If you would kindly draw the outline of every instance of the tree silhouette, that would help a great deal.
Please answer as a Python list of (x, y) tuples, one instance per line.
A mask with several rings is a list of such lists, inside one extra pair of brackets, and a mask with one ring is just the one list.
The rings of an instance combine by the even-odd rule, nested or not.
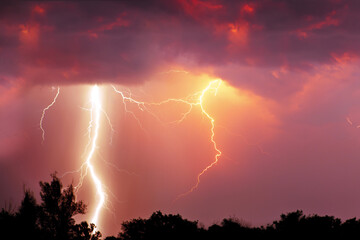
[(73, 240), (96, 240), (100, 238), (101, 236), (100, 232), (94, 232), (95, 226), (92, 222), (89, 227), (88, 223), (85, 221), (84, 221), (79, 224), (74, 225), (73, 230)]
[(51, 183), (45, 182), (40, 182), (41, 191), (40, 194), (42, 202), (39, 206), (31, 190), (24, 190), (24, 197), (16, 214), (10, 209), (6, 210), (3, 208), (0, 213), (0, 239), (28, 239), (51, 240), (98, 240), (101, 236), (100, 232), (94, 232), (94, 223), (89, 226), (87, 222), (83, 222), (77, 225), (73, 217), (77, 214), (85, 214), (86, 205), (81, 201), (75, 201), (74, 186), (70, 185), (64, 189), (61, 182), (55, 174), (51, 174)]
[(297, 211), (286, 214), (288, 215), (282, 214), (280, 221), (275, 221), (273, 224), (274, 229), (278, 236), (286, 238), (324, 238), (332, 238), (336, 236), (341, 236), (340, 229), (341, 231), (341, 220), (332, 216), (321, 216), (315, 215), (309, 216), (305, 216), (302, 211), (298, 210)]
[(341, 226), (341, 230), (340, 228), (341, 235), (349, 238), (351, 237), (356, 238), (360, 238), (360, 220), (355, 219), (357, 218), (347, 219)]
[(6, 239), (16, 239), (17, 232), (17, 227), (16, 216), (12, 211), (11, 209), (5, 209), (3, 207), (0, 213), (0, 234), (1, 238)]
[(40, 182), (41, 191), (40, 194), (42, 201), (41, 207), (40, 224), (42, 229), (45, 234), (46, 238), (56, 240), (71, 239), (72, 232), (76, 221), (72, 218), (77, 214), (84, 214), (86, 207), (82, 201), (76, 202), (74, 193), (73, 186), (71, 185), (64, 189), (61, 182), (55, 174), (51, 174), (52, 180), (50, 183), (44, 182)]
[(247, 239), (251, 237), (252, 239), (256, 238), (257, 239), (261, 236), (261, 232), (259, 228), (252, 228), (247, 225), (243, 223), (239, 220), (235, 218), (226, 218), (224, 219), (223, 219), (220, 225), (215, 224), (209, 227), (208, 230), (206, 239)]
[(197, 226), (197, 221), (192, 222), (182, 218), (180, 215), (173, 215), (171, 214), (167, 215), (163, 215), (160, 211), (156, 211), (158, 212), (153, 213), (149, 219), (134, 219), (131, 221), (127, 221), (122, 224), (122, 231), (119, 235), (119, 240), (135, 240), (156, 239), (160, 240), (164, 239), (197, 239), (199, 235), (199, 230)]
[(290, 235), (297, 236), (301, 230), (300, 227), (300, 222), (301, 220), (304, 216), (302, 211), (298, 210), (297, 211), (286, 214), (281, 214), (281, 219), (278, 221), (274, 221), (273, 224), (277, 232), (280, 232), (284, 234), (288, 234)]
[(18, 227), (23, 230), (18, 232), (19, 236), (19, 238), (24, 239), (36, 239), (40, 238), (39, 215), (41, 210), (39, 205), (36, 202), (36, 200), (33, 194), (30, 190), (25, 190), (24, 194), (24, 198), (21, 203), (21, 205), (17, 214), (17, 221)]

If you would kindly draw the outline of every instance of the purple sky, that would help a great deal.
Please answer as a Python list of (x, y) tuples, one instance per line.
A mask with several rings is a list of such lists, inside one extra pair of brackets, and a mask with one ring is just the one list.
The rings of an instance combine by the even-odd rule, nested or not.
[[(161, 1), (146, 2), (122, 1), (39, 2), (33, 1), (18, 3), (6, 1), (0, 4), (0, 204), (11, 203), (18, 205), (22, 195), (23, 183), (38, 193), (38, 182), (49, 180), (49, 174), (56, 170), (60, 176), (67, 171), (78, 169), (83, 160), (81, 156), (85, 148), (88, 112), (80, 108), (88, 106), (88, 94), (91, 84), (99, 83), (103, 92), (103, 105), (114, 126), (113, 143), (109, 145), (110, 127), (103, 123), (99, 152), (104, 159), (122, 170), (118, 171), (101, 160), (100, 154), (96, 156), (98, 170), (108, 188), (112, 214), (104, 209), (100, 230), (106, 235), (119, 233), (119, 224), (112, 223), (139, 217), (147, 217), (155, 210), (181, 214), (187, 218), (199, 220), (207, 225), (234, 215), (254, 225), (267, 224), (284, 212), (301, 209), (306, 213), (328, 214), (343, 218), (360, 217), (360, 128), (360, 73), (359, 64), (360, 44), (360, 2), (332, 0), (305, 1), (207, 1), (193, 0)], [(201, 90), (212, 80), (220, 78), (224, 81), (216, 96), (206, 94), (205, 107), (216, 121), (215, 139), (223, 154), (219, 162), (203, 176), (198, 190), (172, 204), (177, 195), (186, 192), (195, 183), (197, 174), (213, 160), (215, 153), (210, 141), (210, 124), (197, 107), (181, 125), (163, 126), (150, 115), (130, 104), (143, 126), (145, 133), (132, 116), (125, 113), (121, 98), (111, 90), (110, 83), (122, 89), (130, 88), (137, 100), (159, 101), (169, 98), (180, 98)], [(166, 121), (178, 118), (187, 107), (172, 104), (153, 109), (159, 117)], [(88, 178), (79, 192), (79, 199), (85, 200), (91, 213), (97, 199), (91, 182)], [(42, 145), (39, 121), (42, 111), (52, 100), (58, 85), (62, 90), (54, 107), (49, 110), (45, 118), (46, 140)], [(65, 184), (78, 181), (78, 175), (74, 174), (63, 178)]]

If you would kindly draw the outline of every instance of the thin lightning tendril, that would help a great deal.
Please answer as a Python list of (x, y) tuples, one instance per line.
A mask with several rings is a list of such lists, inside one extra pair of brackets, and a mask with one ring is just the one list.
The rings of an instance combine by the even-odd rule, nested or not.
[(113, 128), (113, 124), (112, 124), (110, 119), (107, 113), (102, 109), (101, 110), (102, 112), (106, 118), (108, 122), (108, 124), (110, 127), (111, 131), (110, 142), (109, 142), (111, 146), (113, 139), (113, 134), (115, 133), (115, 129)]
[(205, 109), (203, 105), (203, 100), (205, 93), (207, 93), (211, 88), (212, 84), (217, 83), (217, 85), (215, 88), (215, 97), (220, 86), (221, 82), (220, 80), (215, 80), (209, 83), (209, 84), (202, 92), (199, 99), (199, 104), (201, 108), (203, 114), (210, 120), (211, 124), (211, 135), (210, 139), (216, 152), (215, 159), (214, 161), (200, 172), (197, 177), (197, 181), (195, 185), (188, 191), (182, 194), (178, 195), (178, 196), (175, 200), (175, 201), (189, 194), (195, 190), (199, 185), (200, 183), (200, 179), (203, 174), (216, 164), (217, 164), (220, 156), (221, 156), (222, 152), (218, 149), (216, 141), (214, 140), (215, 134), (214, 130), (215, 128), (215, 120)]
[(42, 131), (42, 143), (44, 142), (45, 138), (45, 131), (43, 127), (43, 121), (45, 117), (46, 113), (47, 109), (48, 110), (55, 104), (58, 97), (60, 93), (60, 87), (57, 87), (57, 92), (53, 100), (47, 107), (43, 109), (42, 114), (40, 119), (40, 123), (39, 123), (41, 131)]

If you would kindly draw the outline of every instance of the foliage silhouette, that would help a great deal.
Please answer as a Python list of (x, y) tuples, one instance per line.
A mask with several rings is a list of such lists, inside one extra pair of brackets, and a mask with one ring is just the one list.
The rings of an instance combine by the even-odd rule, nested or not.
[(119, 235), (119, 239), (124, 240), (129, 240), (136, 239), (140, 240), (151, 239), (160, 239), (158, 240), (167, 239), (197, 239), (200, 233), (199, 229), (197, 225), (197, 221), (192, 222), (184, 219), (179, 215), (173, 215), (171, 214), (167, 215), (163, 215), (160, 211), (156, 211), (158, 212), (153, 213), (149, 219), (134, 219), (130, 221), (127, 221), (122, 224), (122, 231)]
[(252, 239), (261, 237), (262, 231), (258, 228), (252, 228), (240, 222), (240, 220), (233, 218), (226, 218), (228, 219), (223, 219), (223, 220), (220, 225), (215, 224), (209, 227), (205, 239), (225, 239), (240, 238), (240, 237), (243, 239), (252, 238)]
[(309, 216), (305, 216), (302, 211), (298, 211), (289, 213), (286, 215), (282, 214), (280, 221), (273, 222), (273, 227), (279, 237), (286, 238), (315, 238), (313, 237), (322, 238), (330, 238), (341, 235), (341, 220), (330, 216), (321, 216), (315, 215)]
[(85, 221), (80, 224), (76, 224), (73, 217), (78, 214), (85, 214), (86, 205), (81, 201), (76, 201), (73, 186), (71, 185), (63, 189), (61, 181), (55, 174), (51, 174), (51, 183), (45, 182), (40, 182), (41, 191), (40, 194), (42, 202), (39, 206), (31, 190), (24, 190), (24, 197), (18, 210), (15, 214), (10, 210), (3, 209), (0, 213), (0, 231), (5, 239), (17, 239), (62, 240), (98, 240), (101, 236), (100, 232), (93, 233), (95, 225), (91, 224), (90, 227)]
[[(104, 240), (172, 240), (185, 239), (190, 240), (194, 239), (205, 240), (222, 239), (220, 240), (241, 239), (333, 239), (352, 239), (360, 237), (360, 220), (353, 218), (349, 219), (344, 222), (332, 216), (304, 215), (302, 210), (281, 214), (280, 219), (265, 227), (252, 227), (234, 218), (224, 218), (220, 224), (214, 224), (206, 229), (200, 226), (197, 221), (189, 221), (180, 215), (164, 214), (159, 211), (155, 212), (147, 219), (139, 218), (123, 222), (118, 237), (110, 236)], [(100, 232), (94, 232), (95, 225), (82, 222), (77, 225), (73, 217), (78, 214), (84, 214), (87, 206), (81, 201), (76, 201), (73, 186), (69, 185), (65, 189), (56, 174), (51, 174), (51, 182), (40, 182), (41, 191), (40, 196), (41, 201), (39, 205), (34, 195), (30, 190), (25, 190), (23, 199), (18, 209), (4, 208), (0, 211), (0, 239), (74, 240), (98, 240), (102, 237)]]
[(40, 195), (42, 200), (41, 208), (40, 221), (42, 229), (45, 234), (47, 239), (56, 239), (60, 240), (65, 239), (71, 239), (71, 235), (73, 234), (73, 230), (75, 223), (73, 216), (80, 214), (84, 214), (86, 207), (82, 201), (76, 202), (74, 193), (73, 186), (71, 185), (64, 189), (59, 178), (57, 178), (56, 174), (52, 174), (52, 179), (51, 183), (44, 182), (40, 182), (41, 191)]
[(24, 239), (37, 239), (41, 237), (40, 230), (39, 221), (40, 207), (37, 205), (36, 200), (33, 194), (30, 190), (25, 190), (24, 194), (24, 198), (21, 203), (21, 205), (18, 212), (16, 216), (19, 228), (23, 230), (18, 232), (19, 236), (19, 238)]
[(101, 235), (102, 234), (98, 231), (94, 233), (95, 225), (91, 223), (90, 225), (85, 221), (84, 221), (79, 224), (74, 225), (73, 230), (73, 240), (95, 240), (100, 239)]
[(17, 224), (16, 217), (14, 213), (12, 213), (11, 209), (5, 209), (3, 207), (0, 213), (0, 230), (1, 236), (5, 239), (12, 239), (16, 238), (17, 234)]
[[(117, 238), (110, 236), (104, 240), (141, 240), (164, 239), (192, 239), (209, 240), (216, 239), (220, 240), (245, 239), (332, 239), (336, 238), (341, 239), (352, 239), (356, 236), (360, 236), (360, 220), (350, 219), (342, 223), (340, 219), (329, 216), (323, 216), (313, 215), (305, 216), (301, 210), (280, 215), (280, 219), (265, 227), (251, 227), (233, 218), (225, 218), (221, 223), (210, 226), (207, 230), (198, 226), (197, 221), (193, 222), (184, 219), (179, 215), (163, 215), (160, 211), (156, 212), (148, 219), (137, 218), (123, 223), (122, 229)], [(178, 227), (180, 226), (188, 226), (186, 227)]]

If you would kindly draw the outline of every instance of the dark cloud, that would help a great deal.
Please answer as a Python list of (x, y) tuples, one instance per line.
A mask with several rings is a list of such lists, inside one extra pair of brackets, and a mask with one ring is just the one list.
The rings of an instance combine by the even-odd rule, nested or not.
[[(2, 74), (24, 78), (28, 81), (37, 84), (96, 82), (112, 82), (137, 83), (145, 80), (149, 74), (159, 71), (163, 66), (180, 65), (186, 68), (211, 67), (218, 74), (232, 66), (234, 72), (238, 67), (251, 66), (262, 68), (279, 68), (285, 66), (290, 70), (312, 69), (316, 64), (330, 63), (334, 60), (333, 54), (341, 55), (347, 52), (358, 56), (359, 22), (358, 13), (360, 6), (357, 1), (271, 1), (207, 1), (193, 0), (163, 1), (159, 0), (150, 2), (126, 1), (116, 1), (18, 2), (4, 2), (0, 8), (0, 70)], [(224, 74), (233, 84), (241, 84), (237, 78)]]

